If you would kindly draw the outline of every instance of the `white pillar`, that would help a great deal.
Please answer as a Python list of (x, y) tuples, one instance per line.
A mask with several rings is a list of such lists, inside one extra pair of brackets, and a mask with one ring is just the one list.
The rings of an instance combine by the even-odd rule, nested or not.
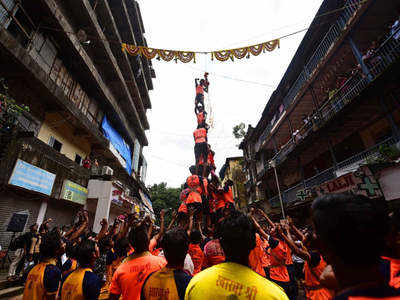
[(42, 223), (43, 223), (44, 219), (47, 209), (47, 205), (48, 205), (46, 201), (42, 201), (40, 206), (36, 223), (37, 223), (39, 227)]
[(100, 223), (103, 218), (106, 218), (108, 221), (109, 215), (111, 202), (112, 182), (108, 181), (94, 180), (90, 180), (88, 187), (88, 198), (97, 198), (97, 204), (96, 208), (94, 221), (92, 230), (97, 233), (100, 231), (101, 227)]

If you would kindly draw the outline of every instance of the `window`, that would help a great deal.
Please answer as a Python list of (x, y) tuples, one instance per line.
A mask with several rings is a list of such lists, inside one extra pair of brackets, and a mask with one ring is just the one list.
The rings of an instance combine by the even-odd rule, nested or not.
[(62, 147), (62, 143), (56, 139), (52, 136), (51, 136), (49, 141), (49, 145), (54, 149), (59, 152), (60, 152)]
[(75, 162), (80, 165), (81, 165), (82, 159), (82, 157), (80, 155), (76, 154), (75, 157)]

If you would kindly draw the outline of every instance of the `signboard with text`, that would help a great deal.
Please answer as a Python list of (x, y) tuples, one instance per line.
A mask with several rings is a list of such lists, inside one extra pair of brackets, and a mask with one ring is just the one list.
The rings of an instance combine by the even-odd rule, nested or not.
[(22, 160), (18, 159), (15, 166), (12, 174), (9, 180), (9, 184), (20, 187), (37, 192), (50, 196), (52, 191), (56, 175), (47, 171), (37, 167)]
[(69, 180), (64, 180), (63, 188), (61, 194), (60, 198), (66, 200), (74, 202), (83, 205), (85, 205), (88, 193), (88, 190), (84, 187), (73, 182)]

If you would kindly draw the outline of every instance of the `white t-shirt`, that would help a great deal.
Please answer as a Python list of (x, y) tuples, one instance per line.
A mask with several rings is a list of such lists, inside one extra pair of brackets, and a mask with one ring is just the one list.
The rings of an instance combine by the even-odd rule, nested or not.
[[(184, 265), (184, 270), (190, 273), (190, 275), (193, 275), (194, 269), (194, 265), (192, 260), (189, 254), (187, 254), (185, 258)], [(163, 251), (163, 249), (159, 254), (158, 256), (161, 257), (165, 257)]]

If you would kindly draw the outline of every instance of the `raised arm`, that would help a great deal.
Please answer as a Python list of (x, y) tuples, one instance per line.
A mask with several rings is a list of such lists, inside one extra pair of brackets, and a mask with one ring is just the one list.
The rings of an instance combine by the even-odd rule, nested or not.
[(292, 251), (298, 256), (303, 259), (309, 261), (311, 260), (311, 257), (307, 249), (304, 249), (297, 246), (292, 239), (288, 237), (287, 233), (289, 230), (289, 226), (286, 224), (285, 228), (283, 230), (279, 225), (277, 229), (279, 233), (284, 240)]
[(159, 233), (154, 236), (153, 238), (157, 241), (159, 241), (164, 234), (165, 232), (165, 221), (164, 223), (165, 217), (165, 213), (168, 211), (164, 209), (162, 209), (160, 213), (160, 229)]
[(80, 236), (86, 229), (87, 228), (88, 222), (85, 220), (78, 228), (76, 231), (71, 234), (70, 239), (70, 240), (74, 240)]
[(295, 226), (291, 218), (288, 218), (288, 222), (289, 222), (290, 229), (295, 235), (299, 240), (304, 241), (305, 237), (303, 233)]
[(194, 211), (193, 209), (190, 209), (189, 212), (190, 217), (189, 222), (188, 231), (187, 229), (187, 233), (189, 236), (191, 232), (193, 227)]
[(96, 241), (98, 241), (102, 239), (102, 238), (106, 236), (108, 228), (108, 223), (107, 219), (103, 218), (105, 219), (102, 219), (100, 223), (101, 225), (101, 229), (97, 236), (96, 237)]
[(273, 228), (275, 227), (275, 225), (270, 218), (266, 215), (264, 211), (260, 209), (257, 209), (257, 211), (261, 216), (265, 218), (269, 225)]
[(167, 229), (167, 231), (171, 229), (174, 224), (176, 220), (178, 215), (176, 211), (173, 211), (172, 215), (172, 219)]
[(256, 229), (258, 231), (262, 238), (266, 239), (267, 240), (269, 239), (269, 235), (263, 230), (259, 224), (252, 215), (251, 218)]

